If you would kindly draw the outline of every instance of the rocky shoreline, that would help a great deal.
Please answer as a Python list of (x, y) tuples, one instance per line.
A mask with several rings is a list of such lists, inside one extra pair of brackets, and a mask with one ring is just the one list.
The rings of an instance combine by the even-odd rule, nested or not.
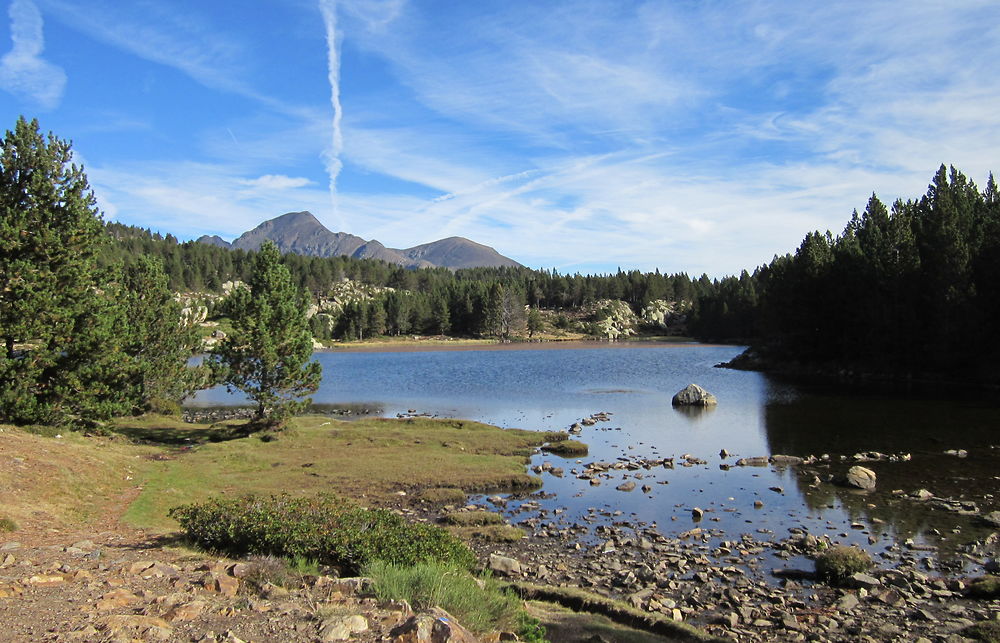
[[(967, 596), (971, 578), (930, 571), (925, 568), (926, 551), (918, 545), (896, 545), (879, 561), (880, 569), (852, 577), (844, 588), (832, 587), (817, 581), (811, 568), (772, 566), (772, 560), (814, 556), (829, 547), (829, 539), (802, 532), (783, 537), (745, 535), (737, 540), (720, 540), (725, 534), (696, 526), (677, 537), (666, 537), (654, 528), (632, 522), (620, 515), (610, 526), (598, 526), (596, 542), (588, 536), (591, 526), (583, 522), (569, 522), (543, 510), (543, 516), (514, 522), (528, 534), (515, 543), (481, 543), (474, 545), (483, 561), (491, 561), (492, 570), (513, 580), (560, 587), (577, 587), (623, 601), (638, 609), (697, 626), (717, 636), (738, 641), (947, 641), (951, 643), (968, 640), (959, 633), (978, 622), (1000, 620), (1000, 600), (974, 600)], [(980, 553), (995, 555), (1000, 551), (1000, 537), (996, 533), (974, 545)], [(482, 511), (482, 507), (469, 505), (468, 511)]]
[[(650, 614), (691, 624), (719, 637), (740, 641), (966, 641), (975, 623), (1000, 624), (1000, 600), (970, 597), (970, 584), (981, 573), (1000, 573), (1000, 512), (988, 510), (997, 500), (990, 494), (977, 500), (936, 495), (925, 488), (911, 491), (893, 490), (887, 494), (895, 505), (957, 517), (981, 526), (979, 531), (955, 529), (953, 536), (966, 539), (948, 560), (937, 555), (937, 547), (910, 539), (894, 539), (876, 555), (876, 569), (852, 576), (841, 588), (818, 581), (811, 560), (840, 541), (826, 533), (812, 533), (794, 526), (782, 537), (762, 527), (734, 538), (729, 532), (700, 524), (705, 510), (692, 507), (693, 527), (672, 536), (617, 509), (590, 507), (582, 516), (558, 507), (558, 497), (543, 491), (521, 497), (497, 495), (482, 498), (463, 508), (446, 506), (443, 511), (498, 511), (526, 535), (513, 543), (475, 543), (482, 561), (505, 561), (491, 568), (515, 581), (566, 588), (576, 587), (621, 601)], [(875, 484), (875, 473), (862, 465), (898, 466), (911, 464), (912, 454), (869, 451), (840, 455), (803, 456), (781, 455), (736, 458), (721, 449), (722, 471), (743, 467), (792, 468), (803, 486), (857, 487), (853, 493), (870, 494)], [(618, 491), (650, 493), (654, 470), (708, 466), (707, 459), (686, 453), (678, 457), (623, 457), (611, 462), (577, 460), (557, 465), (546, 460), (533, 466), (534, 472), (559, 478), (573, 476), (592, 485), (615, 484)], [(597, 413), (569, 427), (570, 434), (580, 435), (586, 427), (611, 420), (608, 413)], [(425, 520), (435, 520), (436, 513), (418, 509), (403, 510)], [(958, 449), (942, 452), (939, 457), (963, 459), (970, 454)], [(848, 531), (869, 535), (869, 526), (855, 521)]]

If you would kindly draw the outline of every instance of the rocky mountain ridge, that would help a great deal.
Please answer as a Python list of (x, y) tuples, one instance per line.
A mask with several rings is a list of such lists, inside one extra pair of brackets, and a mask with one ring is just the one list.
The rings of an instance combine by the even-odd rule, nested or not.
[(216, 235), (199, 237), (198, 242), (234, 249), (256, 250), (266, 241), (273, 241), (283, 253), (293, 253), (317, 257), (346, 256), (361, 259), (366, 258), (377, 259), (411, 268), (444, 267), (455, 269), (477, 267), (517, 267), (521, 264), (498, 253), (495, 249), (461, 237), (452, 237), (404, 249), (388, 248), (376, 240), (369, 240), (344, 232), (332, 232), (308, 211), (287, 213), (264, 222), (241, 235), (230, 244)]

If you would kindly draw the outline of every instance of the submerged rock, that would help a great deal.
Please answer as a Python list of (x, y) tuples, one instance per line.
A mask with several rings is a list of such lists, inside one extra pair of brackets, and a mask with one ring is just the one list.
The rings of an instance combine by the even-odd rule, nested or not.
[(717, 398), (713, 395), (698, 385), (692, 383), (677, 393), (672, 399), (672, 406), (711, 406), (717, 404)]

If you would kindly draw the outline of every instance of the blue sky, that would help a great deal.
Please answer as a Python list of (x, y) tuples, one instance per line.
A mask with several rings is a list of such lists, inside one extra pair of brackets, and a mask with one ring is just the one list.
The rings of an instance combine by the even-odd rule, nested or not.
[(310, 209), (327, 227), (402, 248), (457, 234), (485, 243), (531, 267), (554, 267), (563, 272), (607, 272), (622, 267), (720, 276), (769, 261), (775, 253), (791, 252), (810, 229), (838, 231), (874, 190), (885, 200), (920, 196), (940, 162), (954, 164), (981, 185), (997, 164), (1000, 141), (1000, 4), (994, 1), (906, 2), (627, 1), (235, 0), (5, 0), (6, 18), (0, 13), (0, 128), (10, 128), (19, 114), (38, 117), (43, 128), (73, 141), (107, 218), (172, 233), (183, 239), (214, 233), (229, 238), (283, 212)]

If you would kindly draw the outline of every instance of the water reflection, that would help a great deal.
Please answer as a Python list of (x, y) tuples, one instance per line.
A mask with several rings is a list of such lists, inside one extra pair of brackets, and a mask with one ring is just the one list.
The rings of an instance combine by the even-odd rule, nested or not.
[(706, 417), (714, 412), (716, 408), (715, 406), (673, 406), (674, 412), (688, 420), (693, 424), (697, 424), (701, 420), (706, 419)]
[[(390, 417), (411, 412), (470, 419), (504, 426), (542, 430), (563, 430), (598, 412), (608, 412), (610, 420), (583, 427), (581, 439), (591, 447), (584, 462), (560, 461), (567, 474), (561, 478), (545, 474), (543, 491), (556, 497), (536, 498), (542, 510), (566, 509), (561, 515), (570, 521), (589, 515), (590, 510), (623, 515), (673, 534), (690, 528), (692, 507), (705, 509), (702, 524), (732, 539), (761, 530), (784, 534), (793, 528), (878, 550), (906, 537), (948, 547), (978, 534), (968, 517), (930, 508), (893, 492), (927, 488), (941, 498), (985, 497), (995, 492), (1000, 450), (988, 447), (999, 442), (1000, 411), (990, 402), (890, 394), (871, 390), (846, 392), (821, 386), (798, 385), (756, 373), (712, 368), (738, 354), (739, 347), (692, 346), (545, 350), (509, 350), (418, 353), (325, 353), (317, 355), (325, 375), (316, 403), (351, 409), (350, 418), (365, 410)], [(826, 482), (826, 477), (844, 472), (861, 451), (913, 454), (911, 462), (869, 462), (879, 479), (875, 494), (859, 495)], [(691, 454), (704, 463), (616, 472), (596, 487), (570, 473), (587, 462), (674, 458)], [(777, 454), (804, 456), (830, 454), (831, 464), (781, 469), (750, 467), (718, 468), (739, 458)], [(698, 383), (718, 397), (718, 407), (699, 408), (671, 407), (671, 396), (692, 381)], [(198, 394), (195, 404), (232, 403), (233, 397), (218, 389)], [(944, 456), (945, 449), (968, 449), (968, 459)], [(633, 492), (616, 491), (617, 486), (628, 479), (638, 483)], [(551, 455), (536, 455), (532, 465), (556, 458)], [(722, 448), (734, 457), (719, 458)]]

